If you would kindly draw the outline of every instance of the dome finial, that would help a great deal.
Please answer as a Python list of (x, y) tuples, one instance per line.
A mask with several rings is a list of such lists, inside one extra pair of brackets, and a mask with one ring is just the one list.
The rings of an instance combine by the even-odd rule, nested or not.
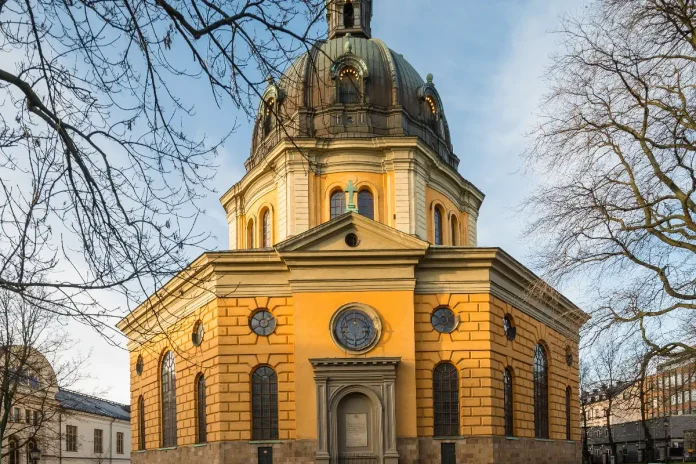
[(433, 82), (434, 77), (432, 73), (428, 73), (426, 77), (427, 83), (432, 84)]
[(352, 53), (353, 47), (352, 41), (350, 40), (352, 37), (353, 36), (349, 33), (348, 32), (345, 36), (346, 40), (344, 47), (345, 53)]
[(272, 75), (270, 74), (266, 76), (266, 81), (269, 86), (274, 84), (274, 79)]

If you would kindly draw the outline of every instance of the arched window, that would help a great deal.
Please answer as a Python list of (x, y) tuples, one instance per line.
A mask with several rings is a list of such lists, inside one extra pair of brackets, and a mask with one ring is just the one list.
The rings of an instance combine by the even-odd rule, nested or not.
[(437, 115), (438, 110), (436, 101), (434, 97), (428, 94), (425, 98), (426, 109), (425, 114), (425, 119), (427, 124), (435, 133), (439, 135), (439, 125)]
[(172, 351), (168, 351), (163, 358), (161, 374), (162, 392), (162, 443), (163, 447), (172, 447), (177, 446), (176, 388), (176, 379), (174, 353)]
[(139, 430), (139, 450), (146, 450), (145, 431), (145, 406), (144, 397), (140, 395), (139, 402), (138, 410)]
[(27, 464), (31, 464), (35, 463), (31, 460), (31, 451), (37, 449), (37, 445), (35, 441), (32, 439), (27, 442), (26, 447), (26, 452)]
[(269, 209), (266, 209), (263, 215), (262, 224), (262, 239), (264, 248), (270, 248), (272, 244), (271, 243), (272, 224), (271, 223), (271, 214)]
[(436, 206), (434, 209), (434, 237), (435, 245), (443, 245), (443, 232), (442, 228), (443, 224), (443, 216), (441, 208)]
[(346, 210), (346, 203), (345, 192), (342, 190), (337, 190), (331, 194), (330, 201), (330, 218), (333, 219), (343, 214)]
[(343, 12), (344, 20), (344, 28), (354, 28), (354, 8), (352, 2), (352, 0), (348, 0), (344, 6)]
[(374, 201), (372, 193), (369, 190), (365, 189), (358, 192), (358, 210), (359, 214), (374, 220)]
[(274, 120), (275, 115), (273, 114), (275, 101), (272, 97), (264, 104), (263, 136), (265, 137), (269, 135), (273, 129), (275, 125)]
[(9, 464), (19, 464), (19, 448), (16, 440), (14, 438), (10, 440), (8, 446), (9, 459), (8, 460)]
[(277, 440), (279, 436), (278, 427), (278, 393), (277, 376), (273, 369), (267, 366), (261, 366), (255, 370), (252, 376), (252, 440)]
[(197, 395), (197, 399), (196, 403), (197, 407), (198, 437), (198, 443), (207, 443), (207, 432), (206, 409), (206, 385), (204, 376), (201, 374), (198, 378), (196, 391)]
[(459, 383), (458, 372), (455, 366), (450, 363), (442, 363), (437, 366), (433, 373), (433, 396), (434, 418), (434, 435), (439, 437), (456, 436), (460, 436), (459, 421)]
[(458, 240), (458, 223), (456, 215), (452, 215), (450, 223), (451, 223), (451, 240), (452, 246), (456, 246), (459, 245)]
[(546, 350), (540, 343), (535, 346), (533, 375), (534, 379), (534, 403), (535, 435), (536, 438), (549, 438), (548, 403), (548, 366)]
[(254, 247), (254, 226), (253, 219), (250, 219), (247, 226), (247, 248), (249, 249), (253, 249)]
[(565, 406), (566, 424), (566, 440), (571, 440), (571, 396), (572, 392), (570, 387), (568, 386), (566, 390)]
[(514, 435), (514, 426), (513, 403), (513, 380), (512, 373), (510, 368), (505, 368), (504, 373), (504, 413), (505, 431), (505, 435), (510, 437)]
[(356, 104), (360, 102), (361, 86), (361, 77), (357, 70), (351, 67), (344, 67), (339, 74), (339, 102), (345, 104)]

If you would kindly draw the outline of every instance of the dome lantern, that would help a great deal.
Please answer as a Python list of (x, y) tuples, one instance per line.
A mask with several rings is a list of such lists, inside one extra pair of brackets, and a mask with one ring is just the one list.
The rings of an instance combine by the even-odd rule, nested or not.
[(329, 38), (332, 39), (351, 34), (357, 37), (367, 38), (371, 38), (372, 0), (326, 0), (327, 20), (329, 31)]

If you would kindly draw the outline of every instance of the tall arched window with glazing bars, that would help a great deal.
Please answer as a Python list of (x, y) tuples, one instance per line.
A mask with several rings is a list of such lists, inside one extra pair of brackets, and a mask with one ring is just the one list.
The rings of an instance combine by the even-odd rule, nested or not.
[(535, 348), (533, 373), (534, 387), (534, 409), (535, 431), (535, 438), (549, 438), (548, 399), (548, 364), (546, 351), (542, 344), (537, 344)]
[(434, 209), (434, 239), (435, 245), (443, 245), (443, 214), (441, 209), (438, 205)]
[(565, 407), (566, 425), (566, 440), (571, 440), (571, 397), (572, 391), (569, 385), (566, 389)]
[(451, 232), (451, 242), (452, 246), (457, 246), (459, 245), (458, 236), (458, 224), (457, 217), (453, 214), (450, 220)]
[(511, 369), (509, 367), (504, 369), (504, 413), (505, 435), (510, 437), (514, 436), (514, 423), (513, 400), (513, 378)]
[(198, 443), (207, 443), (207, 431), (206, 408), (206, 384), (205, 377), (201, 374), (198, 378), (196, 387), (197, 399), (197, 412), (197, 421)]
[(252, 376), (252, 440), (277, 440), (279, 436), (278, 421), (278, 382), (276, 373), (270, 366), (261, 366), (255, 370)]
[(8, 445), (8, 460), (9, 464), (20, 464), (19, 459), (19, 447), (15, 438), (10, 438)]
[(271, 245), (272, 238), (272, 234), (271, 213), (269, 209), (266, 209), (263, 214), (262, 221), (262, 235), (263, 245), (262, 243), (263, 248), (270, 248), (272, 244)]
[(164, 448), (177, 446), (177, 425), (176, 402), (176, 378), (174, 352), (168, 351), (163, 358), (161, 374), (162, 422), (162, 445)]
[(459, 405), (459, 383), (458, 372), (455, 366), (450, 363), (441, 363), (434, 368), (433, 378), (434, 435), (439, 437), (460, 436)]
[(358, 210), (359, 214), (370, 219), (374, 219), (374, 199), (372, 193), (366, 189), (362, 189), (358, 194)]
[(140, 395), (138, 406), (138, 420), (139, 428), (138, 432), (139, 446), (139, 450), (146, 450), (145, 432), (145, 406), (144, 397)]
[(333, 219), (343, 214), (346, 210), (346, 203), (345, 192), (342, 190), (336, 190), (331, 194), (330, 201), (330, 218)]

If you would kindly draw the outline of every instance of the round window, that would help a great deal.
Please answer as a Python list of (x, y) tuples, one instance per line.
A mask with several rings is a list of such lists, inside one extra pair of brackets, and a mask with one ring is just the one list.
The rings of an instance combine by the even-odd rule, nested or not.
[(359, 243), (359, 240), (356, 234), (352, 233), (349, 234), (345, 236), (345, 243), (350, 247), (357, 247)]
[(140, 355), (137, 360), (136, 365), (136, 372), (138, 376), (142, 375), (144, 367), (144, 361), (141, 355)]
[(451, 333), (456, 328), (457, 324), (457, 319), (455, 315), (451, 309), (445, 307), (441, 307), (434, 311), (431, 317), (431, 323), (435, 330), (441, 333)]
[(249, 324), (252, 331), (258, 335), (263, 336), (267, 336), (271, 335), (274, 331), (276, 327), (276, 318), (266, 309), (255, 312), (250, 319)]
[(192, 343), (196, 346), (200, 346), (204, 339), (204, 327), (203, 322), (199, 321), (194, 325), (194, 329), (192, 335)]
[(511, 341), (515, 340), (516, 334), (516, 328), (514, 325), (512, 318), (509, 314), (506, 314), (503, 319), (503, 326), (506, 337)]
[(338, 311), (334, 316), (332, 322), (332, 334), (335, 341), (338, 345), (347, 350), (360, 353), (368, 351), (376, 345), (380, 335), (381, 325), (378, 317), (374, 311), (363, 310), (360, 306), (348, 306)]

